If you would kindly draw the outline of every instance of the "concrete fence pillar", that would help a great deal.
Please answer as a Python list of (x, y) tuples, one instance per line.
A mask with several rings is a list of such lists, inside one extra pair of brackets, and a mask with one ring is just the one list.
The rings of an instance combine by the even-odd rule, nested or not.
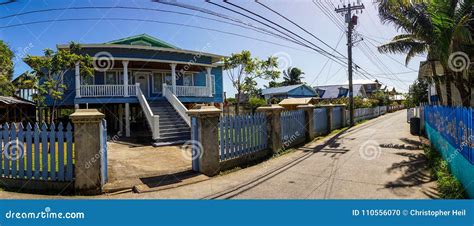
[(70, 117), (74, 125), (74, 144), (75, 162), (74, 166), (75, 178), (74, 186), (76, 193), (85, 194), (98, 194), (102, 192), (101, 157), (101, 146), (100, 142), (101, 132), (100, 127), (101, 121), (104, 117), (104, 114), (100, 113), (97, 109), (77, 109)]
[(311, 104), (307, 104), (309, 105), (301, 105), (296, 107), (299, 109), (300, 109), (304, 110), (305, 114), (305, 128), (306, 134), (305, 132), (306, 141), (308, 142), (313, 140), (316, 136), (316, 132), (314, 128), (314, 121), (313, 114), (315, 106)]
[(278, 105), (273, 105), (269, 106), (266, 106), (257, 108), (257, 112), (262, 112), (266, 115), (267, 119), (267, 127), (268, 135), (267, 133), (268, 140), (268, 144), (269, 148), (273, 153), (277, 153), (281, 150), (282, 146), (281, 135), (281, 113), (284, 109), (284, 108)]
[(197, 140), (197, 144), (192, 144), (194, 148), (198, 148), (194, 154), (193, 152), (193, 159), (197, 157), (198, 171), (208, 176), (212, 176), (217, 175), (220, 171), (219, 141), (218, 133), (219, 131), (219, 119), (222, 111), (214, 106), (199, 106), (186, 112), (191, 117), (198, 121), (192, 126), (197, 126), (197, 130), (192, 129), (192, 131), (198, 133), (193, 135)]

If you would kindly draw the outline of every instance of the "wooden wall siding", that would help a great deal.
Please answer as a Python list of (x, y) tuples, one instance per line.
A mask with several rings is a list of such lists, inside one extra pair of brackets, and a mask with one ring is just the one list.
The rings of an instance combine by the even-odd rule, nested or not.
[(254, 114), (256, 115), (244, 114), (246, 115), (226, 116), (221, 117), (219, 127), (220, 157), (221, 161), (236, 158), (251, 153), (264, 150), (268, 148), (267, 129), (267, 120), (265, 114)]
[(281, 141), (284, 147), (282, 148), (287, 148), (291, 146), (299, 143), (305, 140), (305, 115), (303, 110), (295, 110), (293, 111), (283, 111), (281, 114), (281, 123), (280, 121), (281, 129)]
[(313, 128), (316, 132), (316, 135), (321, 135), (325, 134), (329, 132), (328, 130), (327, 115), (327, 110), (324, 108), (315, 108), (313, 112)]
[(52, 123), (49, 128), (45, 123), (40, 125), (36, 123), (33, 126), (28, 123), (25, 129), (21, 123), (17, 128), (15, 123), (10, 124), (4, 123), (0, 129), (0, 143), (2, 154), (0, 157), (1, 162), (0, 175), (5, 178), (30, 179), (48, 181), (73, 181), (73, 134), (71, 124), (67, 124), (65, 129), (63, 124), (59, 123), (57, 127)]

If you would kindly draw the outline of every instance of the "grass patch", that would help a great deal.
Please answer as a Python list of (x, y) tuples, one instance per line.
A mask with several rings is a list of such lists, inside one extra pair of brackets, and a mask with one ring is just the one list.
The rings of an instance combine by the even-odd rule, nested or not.
[(431, 171), (432, 179), (436, 180), (439, 194), (440, 198), (447, 199), (466, 199), (467, 195), (461, 183), (451, 173), (449, 169), (448, 163), (444, 160), (439, 152), (432, 147), (424, 145), (423, 149), (428, 160)]

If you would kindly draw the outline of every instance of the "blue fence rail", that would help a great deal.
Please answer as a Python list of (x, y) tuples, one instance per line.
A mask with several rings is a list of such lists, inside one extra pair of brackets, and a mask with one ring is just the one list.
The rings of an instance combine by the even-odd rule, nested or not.
[(303, 110), (295, 110), (293, 111), (285, 111), (281, 113), (281, 123), (280, 121), (281, 129), (281, 141), (284, 147), (285, 148), (303, 141), (305, 140), (305, 115)]
[(100, 145), (101, 163), (100, 167), (101, 173), (101, 180), (102, 185), (105, 185), (108, 181), (108, 168), (107, 153), (108, 149), (107, 142), (107, 123), (105, 119), (103, 119), (100, 125)]
[(221, 160), (226, 160), (238, 157), (247, 154), (267, 149), (268, 145), (267, 126), (267, 120), (265, 115), (260, 113), (254, 115), (246, 114), (248, 115), (225, 116), (221, 117), (219, 127), (220, 157)]
[(61, 122), (56, 128), (55, 124), (51, 124), (49, 128), (46, 124), (27, 124), (25, 129), (22, 124), (3, 124), (0, 129), (0, 143), (2, 154), (0, 157), (1, 165), (0, 173), (3, 178), (26, 179), (49, 181), (73, 181), (73, 168), (74, 160), (73, 153), (73, 134), (71, 124), (68, 124), (65, 129)]
[(474, 140), (474, 110), (469, 108), (457, 107), (456, 108), (441, 106), (424, 106), (423, 109), (425, 116), (426, 123), (432, 128), (436, 130), (439, 134), (467, 160), (472, 164), (474, 164), (474, 148), (473, 144)]

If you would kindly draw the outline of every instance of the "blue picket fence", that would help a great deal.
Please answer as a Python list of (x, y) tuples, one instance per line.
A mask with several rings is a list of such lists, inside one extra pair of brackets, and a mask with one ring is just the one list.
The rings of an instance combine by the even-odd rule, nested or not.
[(474, 145), (473, 147), (474, 139), (474, 110), (470, 108), (456, 107), (457, 108), (442, 106), (423, 106), (426, 122), (430, 127), (434, 129), (452, 146), (467, 160), (472, 164), (474, 164)]
[(254, 115), (246, 114), (248, 115), (225, 116), (221, 117), (219, 125), (220, 158), (221, 160), (225, 160), (235, 158), (247, 154), (267, 149), (268, 145), (267, 124), (267, 120), (265, 115), (260, 113)]
[(284, 146), (287, 147), (305, 140), (305, 115), (303, 110), (295, 110), (293, 111), (285, 111), (281, 113), (281, 140)]
[(328, 126), (327, 119), (327, 112), (326, 108), (315, 108), (313, 112), (313, 128), (316, 133), (316, 135), (322, 135), (327, 133), (328, 131), (327, 124)]
[(74, 160), (73, 153), (73, 134), (71, 124), (68, 124), (65, 129), (61, 122), (56, 128), (55, 124), (51, 124), (49, 128), (45, 123), (41, 124), (34, 124), (34, 126), (27, 124), (26, 128), (21, 124), (4, 124), (0, 129), (0, 142), (2, 154), (0, 158), (2, 164), (0, 170), (1, 176), (5, 178), (28, 179), (48, 181), (73, 181), (73, 168)]

